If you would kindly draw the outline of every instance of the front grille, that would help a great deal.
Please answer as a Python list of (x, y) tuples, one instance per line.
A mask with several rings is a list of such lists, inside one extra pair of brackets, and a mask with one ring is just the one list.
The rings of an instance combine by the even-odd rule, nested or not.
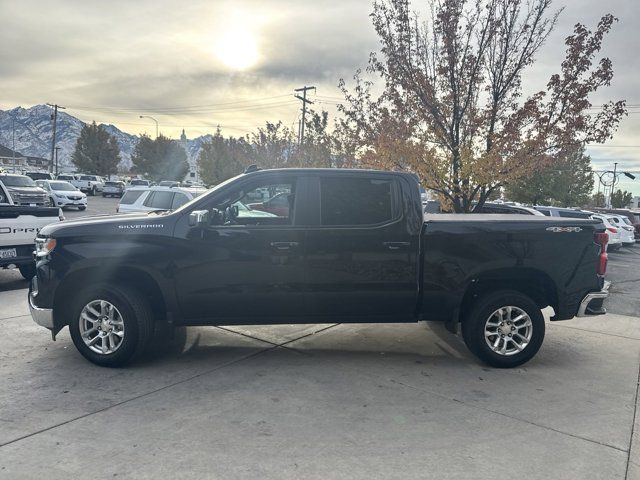
[(15, 203), (27, 204), (36, 203), (46, 203), (46, 196), (38, 194), (13, 194), (12, 197)]

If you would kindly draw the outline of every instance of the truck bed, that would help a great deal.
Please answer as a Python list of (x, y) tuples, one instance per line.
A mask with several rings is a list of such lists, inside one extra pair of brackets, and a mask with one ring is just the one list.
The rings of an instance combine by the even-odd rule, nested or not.
[(489, 285), (493, 288), (509, 288), (521, 282), (527, 291), (540, 292), (540, 298), (546, 298), (553, 291), (555, 300), (550, 302), (555, 311), (557, 320), (571, 318), (576, 315), (579, 303), (586, 293), (602, 288), (602, 279), (597, 276), (600, 247), (594, 242), (594, 233), (604, 231), (604, 225), (597, 220), (510, 214), (424, 214), (421, 254), (423, 265), (421, 317), (425, 319), (447, 319), (464, 301), (471, 285)]

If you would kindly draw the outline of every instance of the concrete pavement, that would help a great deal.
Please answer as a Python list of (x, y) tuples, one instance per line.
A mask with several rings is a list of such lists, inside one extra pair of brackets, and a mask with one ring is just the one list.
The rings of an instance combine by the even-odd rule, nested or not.
[(640, 323), (637, 318), (616, 315), (548, 324), (547, 340), (537, 357), (523, 368), (502, 371), (485, 367), (467, 352), (461, 341), (436, 324), (326, 325), (187, 328), (168, 352), (151, 357), (127, 369), (103, 369), (88, 363), (76, 352), (65, 329), (55, 342), (27, 316), (24, 289), (0, 293), (0, 478), (148, 478), (493, 478), (511, 475), (523, 478), (609, 479), (640, 478), (640, 451), (637, 428), (631, 443), (640, 361)]

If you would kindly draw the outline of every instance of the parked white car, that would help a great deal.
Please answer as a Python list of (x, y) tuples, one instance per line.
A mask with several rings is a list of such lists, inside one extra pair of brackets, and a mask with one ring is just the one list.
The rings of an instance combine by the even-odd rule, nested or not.
[(37, 180), (36, 184), (47, 192), (49, 202), (49, 206), (56, 206), (61, 208), (72, 207), (76, 207), (81, 211), (86, 209), (87, 205), (87, 196), (69, 182), (61, 180)]
[(81, 191), (89, 195), (94, 196), (98, 193), (102, 193), (104, 186), (104, 181), (102, 177), (95, 175), (79, 175), (76, 180), (70, 182)]
[(119, 213), (132, 213), (171, 210), (176, 209), (200, 195), (206, 192), (206, 189), (175, 187), (153, 186), (155, 187), (132, 187), (127, 189), (120, 201), (116, 211)]
[(621, 234), (618, 228), (613, 224), (611, 222), (607, 215), (593, 214), (590, 218), (596, 219), (602, 221), (606, 229), (609, 239), (607, 245), (607, 250), (615, 250), (619, 249), (622, 245), (622, 239)]
[(618, 228), (621, 234), (621, 238), (623, 245), (635, 245), (635, 229), (634, 227), (626, 216), (615, 214), (608, 214), (607, 217), (616, 228)]

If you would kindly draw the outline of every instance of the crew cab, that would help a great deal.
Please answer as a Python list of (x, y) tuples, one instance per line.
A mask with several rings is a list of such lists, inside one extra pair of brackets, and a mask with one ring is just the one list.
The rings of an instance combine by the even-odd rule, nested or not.
[[(553, 307), (553, 321), (606, 313), (602, 304), (609, 291), (605, 281), (607, 236), (600, 221), (589, 219), (569, 219), (517, 214), (423, 215), (418, 182), (410, 173), (339, 169), (251, 169), (170, 212), (78, 219), (43, 228), (36, 241), (37, 275), (31, 283), (28, 299), (33, 319), (56, 335), (67, 324), (76, 347), (88, 360), (103, 366), (123, 366), (146, 350), (156, 329), (162, 330), (168, 325), (210, 325), (442, 321), (451, 332), (460, 330), (469, 349), (490, 366), (513, 367), (525, 363), (536, 354), (546, 333), (542, 307)], [(267, 216), (250, 214), (256, 210), (245, 207), (266, 192), (286, 198), (287, 204)]]
[(104, 181), (102, 177), (95, 175), (78, 175), (76, 180), (69, 181), (77, 188), (81, 191), (89, 195), (94, 196), (98, 193), (102, 193), (104, 186)]
[(5, 186), (0, 181), (0, 269), (13, 268), (17, 267), (24, 278), (30, 280), (35, 274), (35, 265), (33, 254), (35, 238), (39, 230), (46, 225), (63, 220), (62, 212), (57, 208), (15, 205)]

